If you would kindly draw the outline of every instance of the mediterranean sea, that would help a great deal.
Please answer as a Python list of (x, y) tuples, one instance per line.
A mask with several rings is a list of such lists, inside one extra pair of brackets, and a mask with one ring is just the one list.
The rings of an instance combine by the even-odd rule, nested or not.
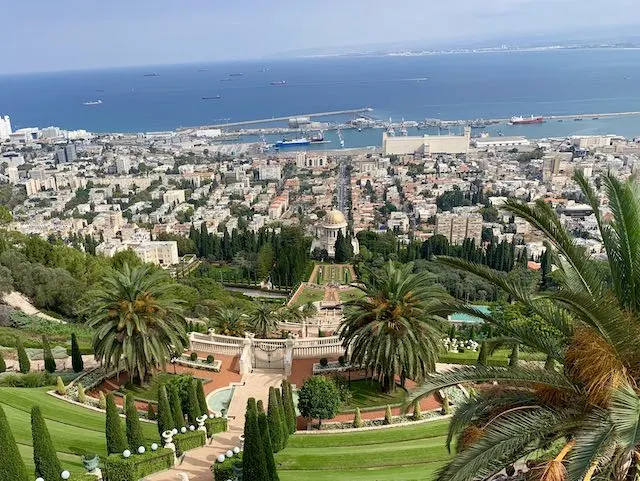
[[(514, 116), (605, 113), (640, 110), (640, 50), (586, 49), (417, 56), (337, 57), (145, 67), (0, 76), (0, 114), (10, 114), (14, 128), (56, 126), (66, 129), (85, 129), (95, 132), (146, 132), (219, 123), (370, 107), (375, 118), (395, 120), (506, 118)], [(539, 138), (579, 134), (617, 134), (629, 137), (640, 136), (640, 117), (614, 117), (561, 122), (551, 121), (539, 125), (517, 126), (501, 125), (487, 127), (488, 132)], [(375, 134), (361, 135), (356, 131), (345, 133), (345, 147), (379, 145), (381, 136), (378, 129)], [(99, 106), (83, 104), (101, 100)], [(201, 99), (220, 95), (219, 99)], [(284, 81), (286, 85), (270, 85)]]

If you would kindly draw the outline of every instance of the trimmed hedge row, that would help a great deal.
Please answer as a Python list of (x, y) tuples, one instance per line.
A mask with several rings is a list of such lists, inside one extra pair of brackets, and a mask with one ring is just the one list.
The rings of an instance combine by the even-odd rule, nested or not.
[(108, 456), (105, 462), (105, 472), (106, 478), (110, 481), (136, 481), (148, 475), (161, 471), (169, 469), (174, 465), (174, 455), (173, 451), (165, 448), (161, 448), (156, 451), (149, 450), (143, 454), (132, 454), (130, 458), (126, 458), (121, 454), (113, 454)]
[[(464, 359), (454, 356), (440, 355), (438, 359), (439, 363), (455, 364), (462, 365), (476, 365), (478, 360), (474, 359)], [(508, 359), (487, 359), (487, 366), (504, 367), (508, 367)]]
[(205, 425), (207, 429), (207, 436), (211, 438), (214, 434), (227, 431), (228, 427), (227, 418), (220, 418), (206, 419)]
[(215, 480), (220, 480), (224, 481), (235, 478), (233, 470), (233, 466), (237, 463), (242, 464), (242, 457), (243, 453), (242, 452), (230, 458), (225, 459), (222, 463), (217, 462), (217, 461), (213, 464), (212, 469)]
[(177, 456), (180, 456), (186, 451), (204, 446), (206, 441), (206, 437), (204, 432), (200, 430), (195, 430), (182, 434), (178, 434), (174, 436), (173, 441), (176, 447), (176, 452)]

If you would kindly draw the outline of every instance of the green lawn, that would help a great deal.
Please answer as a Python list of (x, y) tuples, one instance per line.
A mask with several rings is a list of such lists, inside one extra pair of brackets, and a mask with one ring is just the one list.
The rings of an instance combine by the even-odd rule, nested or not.
[(385, 393), (381, 392), (378, 380), (364, 379), (363, 380), (351, 381), (350, 390), (352, 394), (352, 399), (350, 403), (343, 408), (346, 409), (355, 409), (356, 407), (363, 408), (398, 404), (402, 403), (407, 395), (406, 391), (398, 387), (394, 393)]
[(318, 289), (305, 287), (292, 305), (292, 307), (298, 307), (306, 304), (312, 302), (321, 301), (324, 297), (324, 289)]
[[(31, 448), (32, 442), (30, 422), (30, 410), (33, 405), (39, 405), (46, 420), (47, 427), (64, 468), (68, 469), (74, 474), (80, 474), (84, 472), (80, 457), (83, 453), (98, 453), (103, 460), (106, 455), (106, 449), (104, 431), (105, 418), (104, 414), (70, 404), (50, 396), (46, 392), (52, 388), (0, 388), (0, 403), (5, 412), (28, 469), (33, 471), (33, 462)], [(143, 431), (149, 442), (158, 442), (158, 437), (156, 425), (142, 422)]]
[(312, 481), (390, 481), (400, 479), (405, 480), (424, 481), (433, 479), (433, 472), (452, 456), (447, 452), (444, 444), (448, 421), (442, 420), (418, 425), (401, 426), (382, 430), (353, 433), (302, 435), (295, 435), (290, 438), (287, 448), (275, 456), (281, 481), (290, 481), (302, 479)]
[[(447, 352), (440, 355), (440, 362), (458, 364), (474, 364), (476, 363), (479, 352), (468, 350), (462, 353)], [(489, 356), (489, 362), (498, 365), (502, 365), (506, 366), (508, 362), (508, 358), (511, 352), (511, 349), (499, 349), (491, 356)], [(545, 355), (540, 353), (519, 352), (519, 354), (519, 359), (525, 361), (545, 361)]]
[(159, 373), (154, 375), (150, 383), (144, 386), (139, 386), (129, 383), (125, 386), (124, 393), (133, 393), (135, 397), (146, 400), (158, 401), (158, 388), (176, 375), (169, 373)]
[(348, 284), (353, 281), (349, 267), (340, 265), (318, 263), (319, 268), (315, 277), (315, 278), (310, 279), (310, 282), (320, 284), (336, 283), (341, 284)]
[(352, 289), (347, 290), (343, 291), (340, 291), (340, 298), (342, 302), (346, 302), (357, 299), (361, 298), (364, 296), (364, 292), (359, 289), (354, 288)]

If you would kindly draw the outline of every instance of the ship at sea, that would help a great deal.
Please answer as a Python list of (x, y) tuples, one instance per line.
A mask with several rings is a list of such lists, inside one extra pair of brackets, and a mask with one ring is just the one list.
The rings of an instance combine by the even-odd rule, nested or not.
[(320, 131), (318, 134), (314, 135), (310, 138), (310, 143), (325, 143), (325, 139), (324, 136), (323, 131)]
[(83, 102), (83, 105), (88, 106), (99, 105), (103, 103), (103, 101), (101, 100), (97, 100), (95, 101), (89, 101)]
[(200, 98), (203, 100), (216, 100), (221, 99), (221, 97), (218, 93), (218, 95), (212, 96), (206, 96)]
[(282, 86), (286, 85), (286, 81), (284, 80), (280, 80), (282, 81), (274, 81), (270, 82), (270, 85), (275, 86)]
[(232, 73), (228, 75), (231, 77), (241, 77), (245, 74), (241, 73)]
[(302, 138), (290, 139), (282, 139), (281, 141), (277, 141), (274, 145), (277, 147), (298, 146), (299, 145), (308, 145), (312, 142), (311, 141), (305, 137), (300, 137)]
[(155, 73), (147, 73), (142, 76), (146, 77), (158, 77), (159, 75), (160, 74), (153, 72)]
[(515, 116), (511, 118), (510, 123), (512, 125), (521, 125), (536, 124), (540, 124), (544, 122), (544, 116), (532, 116), (525, 118), (521, 116)]

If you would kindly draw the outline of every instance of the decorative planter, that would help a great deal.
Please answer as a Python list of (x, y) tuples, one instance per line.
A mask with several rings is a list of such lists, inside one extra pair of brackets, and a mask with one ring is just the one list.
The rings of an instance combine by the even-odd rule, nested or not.
[(171, 443), (172, 443), (173, 438), (174, 434), (172, 430), (167, 430), (162, 433), (162, 437), (164, 441), (165, 446)]
[(100, 459), (99, 456), (95, 455), (93, 457), (89, 458), (85, 456), (82, 457), (82, 462), (84, 466), (85, 469), (89, 472), (91, 472), (98, 468)]

